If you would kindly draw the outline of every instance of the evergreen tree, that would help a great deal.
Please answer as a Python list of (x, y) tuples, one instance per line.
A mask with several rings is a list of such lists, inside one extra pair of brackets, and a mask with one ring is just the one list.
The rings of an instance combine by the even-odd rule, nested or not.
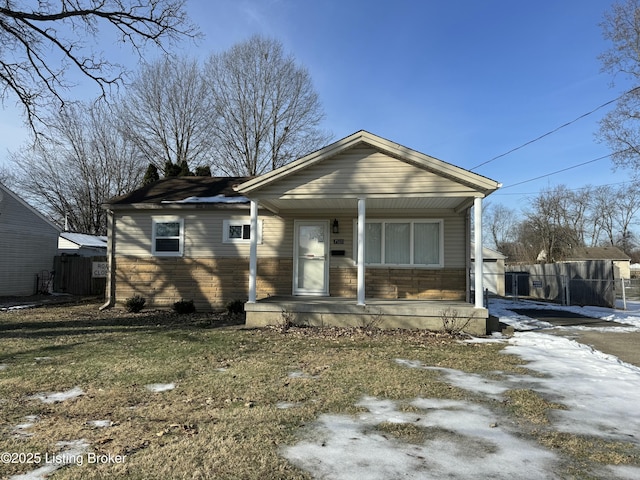
[(172, 177), (176, 177), (181, 175), (181, 168), (179, 165), (175, 164), (169, 160), (165, 161), (164, 176), (166, 178)]
[(159, 175), (158, 170), (156, 166), (150, 163), (144, 175), (143, 182), (143, 186), (145, 186), (155, 182), (159, 180)]
[(210, 166), (198, 166), (200, 167), (196, 167), (195, 174), (195, 176), (202, 176), (211, 177), (212, 175), (211, 171)]
[(189, 170), (189, 168), (188, 164), (186, 160), (182, 160), (179, 165), (179, 171), (178, 176), (191, 176), (195, 175)]

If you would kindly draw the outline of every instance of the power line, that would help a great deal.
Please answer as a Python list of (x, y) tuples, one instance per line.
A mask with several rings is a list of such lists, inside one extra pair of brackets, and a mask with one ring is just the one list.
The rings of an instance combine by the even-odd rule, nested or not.
[[(582, 187), (572, 188), (568, 188), (565, 190), (572, 191), (578, 191), (583, 190), (589, 188), (593, 188), (622, 185), (637, 183), (630, 179), (629, 181), (618, 182), (612, 183), (592, 185), (587, 185)], [(512, 192), (502, 193), (501, 189), (492, 194), (492, 197), (501, 195), (508, 196), (521, 196), (536, 195), (540, 194), (540, 191), (532, 192)], [(514, 185), (509, 185), (510, 187)]]
[(553, 134), (562, 129), (584, 118), (609, 105), (617, 101), (623, 97), (640, 89), (640, 87), (636, 87), (619, 96), (598, 106), (592, 110), (579, 116), (576, 118), (540, 136), (508, 151), (492, 158), (470, 169), (472, 171), (478, 168), (521, 149), (546, 137)]
[(546, 174), (545, 174), (526, 180), (502, 187), (501, 190), (502, 190), (527, 183), (544, 178), (560, 173), (576, 168), (608, 158), (614, 154), (608, 154), (603, 156), (578, 164), (559, 170)]

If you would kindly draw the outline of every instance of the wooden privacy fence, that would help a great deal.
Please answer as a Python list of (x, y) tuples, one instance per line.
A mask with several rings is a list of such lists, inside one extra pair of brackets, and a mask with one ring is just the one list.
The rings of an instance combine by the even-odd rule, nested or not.
[(589, 305), (609, 307), (615, 307), (616, 292), (615, 288), (613, 263), (609, 260), (591, 260), (560, 263), (507, 266), (505, 276), (505, 288), (507, 296), (549, 300), (564, 305)]
[(106, 286), (106, 264), (107, 260), (105, 256), (100, 256), (88, 257), (73, 255), (63, 255), (54, 257), (54, 277), (53, 288), (54, 292), (65, 293), (76, 295), (104, 295)]

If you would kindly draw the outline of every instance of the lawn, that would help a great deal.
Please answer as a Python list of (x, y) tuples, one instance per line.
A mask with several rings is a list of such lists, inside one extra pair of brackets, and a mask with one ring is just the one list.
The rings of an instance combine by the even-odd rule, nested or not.
[[(564, 458), (562, 475), (580, 475), (595, 466), (616, 463), (637, 464), (637, 448), (624, 444), (597, 444), (597, 457), (593, 457), (594, 444), (587, 439), (554, 432), (546, 418), (553, 409), (562, 408), (525, 387), (506, 392), (504, 401), (492, 401), (447, 383), (439, 371), (403, 367), (397, 359), (488, 376), (528, 374), (521, 358), (501, 353), (502, 343), (463, 343), (459, 337), (423, 332), (380, 331), (373, 329), (323, 329), (301, 328), (244, 329), (231, 323), (226, 315), (181, 315), (153, 310), (130, 314), (118, 309), (98, 313), (98, 304), (92, 303), (0, 312), (0, 401), (2, 416), (0, 451), (15, 453), (13, 462), (0, 464), (0, 477), (27, 473), (74, 449), (59, 442), (80, 442), (82, 465), (69, 465), (56, 471), (53, 478), (220, 478), (225, 479), (312, 478), (308, 472), (287, 461), (282, 450), (299, 442), (323, 414), (357, 415), (367, 411), (359, 402), (365, 397), (404, 402), (413, 398), (476, 402), (517, 427), (527, 439), (558, 452)], [(376, 426), (376, 434), (416, 445), (432, 434), (423, 427), (390, 422)], [(404, 412), (412, 412), (412, 406), (402, 402)], [(50, 393), (64, 393), (68, 396), (51, 397)]]

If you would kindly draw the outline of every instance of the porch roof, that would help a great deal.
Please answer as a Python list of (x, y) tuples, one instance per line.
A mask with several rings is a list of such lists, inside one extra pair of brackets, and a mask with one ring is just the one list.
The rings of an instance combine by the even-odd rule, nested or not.
[(460, 211), (472, 205), (474, 197), (484, 197), (500, 187), (498, 182), (437, 159), (364, 131), (360, 131), (269, 173), (251, 179), (235, 187), (238, 193), (259, 201), (260, 205), (273, 211), (330, 209), (335, 210), (354, 210), (357, 206), (357, 198), (367, 198), (367, 209), (453, 209)]

